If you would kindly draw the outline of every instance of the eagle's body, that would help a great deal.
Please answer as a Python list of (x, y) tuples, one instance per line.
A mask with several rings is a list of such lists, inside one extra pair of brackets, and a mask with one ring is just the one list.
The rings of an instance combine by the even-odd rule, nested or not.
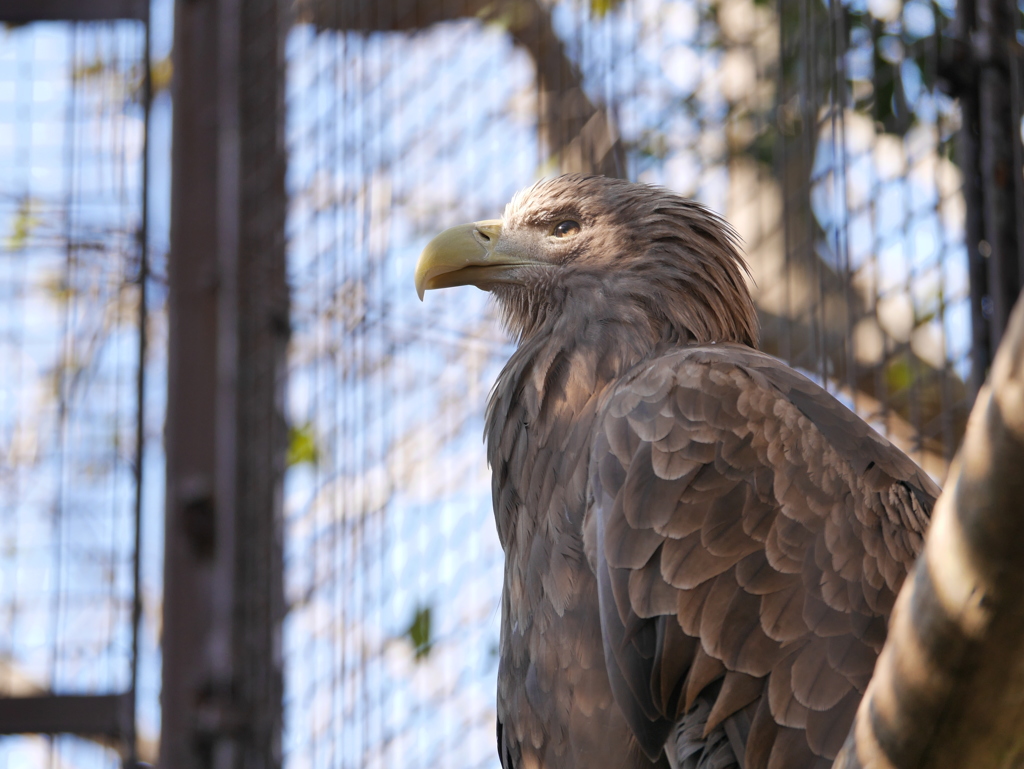
[(817, 385), (755, 349), (756, 321), (735, 241), (725, 224), (701, 207), (663, 190), (604, 178), (571, 176), (544, 182), (515, 197), (502, 219), (442, 234), (425, 251), (416, 275), (420, 289), (472, 283), (494, 292), (507, 325), (521, 341), (492, 392), (486, 430), (496, 524), (506, 556), (498, 685), (498, 749), (505, 769), (692, 767), (760, 769), (828, 767), (844, 739), (881, 647), (896, 593), (920, 548), (937, 487), (913, 463)]

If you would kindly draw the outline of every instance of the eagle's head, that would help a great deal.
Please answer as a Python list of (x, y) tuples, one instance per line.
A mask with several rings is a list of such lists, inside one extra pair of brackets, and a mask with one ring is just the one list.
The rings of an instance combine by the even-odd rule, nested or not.
[(567, 175), (539, 182), (515, 195), (500, 220), (487, 220), (450, 228), (433, 239), (422, 252), (414, 278), (421, 299), (425, 290), (472, 284), (494, 294), (508, 329), (519, 339), (527, 338), (563, 313), (605, 313), (610, 305), (625, 322), (645, 321), (663, 338), (696, 342), (739, 342), (755, 347), (757, 339), (757, 315), (746, 283), (748, 272), (732, 228), (713, 212), (664, 188), (599, 176)]

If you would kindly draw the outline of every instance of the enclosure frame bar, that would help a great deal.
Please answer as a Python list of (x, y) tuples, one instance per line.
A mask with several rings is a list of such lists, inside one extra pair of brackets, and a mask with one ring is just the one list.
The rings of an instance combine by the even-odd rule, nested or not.
[(218, 383), (233, 379), (217, 329), (234, 324), (224, 300), (226, 276), (218, 234), (224, 220), (235, 215), (221, 198), (222, 124), (235, 102), (224, 95), (222, 53), (222, 2), (175, 3), (171, 185), (170, 252), (168, 256), (168, 369), (165, 435), (166, 481), (164, 568), (162, 700), (160, 766), (169, 769), (231, 765), (231, 685), (232, 553), (231, 500), (221, 479), (231, 475), (233, 462), (218, 421), (225, 417), (218, 401)]
[(137, 278), (139, 297), (138, 318), (139, 336), (137, 348), (138, 366), (136, 373), (136, 453), (134, 466), (135, 494), (133, 509), (135, 527), (132, 566), (133, 596), (132, 612), (130, 681), (129, 690), (131, 715), (125, 739), (127, 744), (123, 764), (126, 769), (133, 769), (138, 761), (137, 720), (136, 708), (139, 660), (139, 637), (143, 613), (141, 575), (142, 526), (144, 498), (144, 477), (146, 410), (145, 406), (148, 309), (149, 253), (149, 140), (152, 97), (151, 34), (147, 8), (145, 27), (143, 79), (143, 127), (141, 196), (141, 213), (138, 235), (139, 262)]
[(287, 203), (284, 184), (283, 59), (285, 16), (283, 0), (177, 0), (175, 18), (171, 190), (171, 249), (168, 261), (168, 395), (166, 429), (166, 492), (162, 717), (160, 766), (164, 769), (275, 769), (280, 766), (283, 711), (281, 644), (283, 605), (282, 487), (286, 439), (282, 397), (289, 320), (284, 258), (284, 225)]
[(149, 15), (149, 0), (4, 0), (0, 5), (0, 21), (14, 23), (26, 23), (42, 21), (63, 21), (67, 22), (88, 21), (138, 20), (148, 25)]
[(972, 368), (970, 382), (972, 400), (984, 382), (1012, 308), (1024, 284), (1024, 227), (1019, 219), (1024, 207), (1024, 180), (1021, 175), (1022, 150), (1020, 129), (1022, 48), (1016, 39), (1019, 13), (1013, 0), (958, 0), (952, 38), (942, 54), (941, 69), (948, 91), (960, 100), (963, 118), (958, 138), (959, 164), (964, 177), (963, 192), (966, 205), (965, 241), (969, 266), (972, 326)]
[(116, 739), (126, 738), (135, 731), (132, 723), (134, 716), (134, 694), (129, 692), (124, 694), (101, 695), (43, 695), (0, 698), (0, 735), (12, 735), (32, 733), (49, 734), (65, 733), (94, 736), (102, 735)]

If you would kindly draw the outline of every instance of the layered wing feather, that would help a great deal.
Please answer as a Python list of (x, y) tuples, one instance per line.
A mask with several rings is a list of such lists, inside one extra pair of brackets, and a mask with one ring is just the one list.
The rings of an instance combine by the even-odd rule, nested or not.
[(887, 619), (905, 575), (920, 549), (938, 487), (909, 459), (824, 390), (771, 357), (742, 346), (725, 344), (677, 349), (640, 366), (609, 393), (596, 419), (590, 464), (588, 525), (596, 530), (596, 546), (590, 556), (597, 574), (605, 657), (614, 694), (642, 748), (654, 759), (670, 737), (681, 765), (781, 769), (828, 766), (842, 744), (885, 638)]

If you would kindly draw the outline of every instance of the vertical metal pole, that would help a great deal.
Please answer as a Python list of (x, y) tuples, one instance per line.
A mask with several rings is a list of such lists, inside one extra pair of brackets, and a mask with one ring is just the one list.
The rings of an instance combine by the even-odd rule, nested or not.
[(961, 0), (957, 5), (953, 45), (943, 63), (946, 79), (961, 102), (962, 126), (958, 140), (958, 158), (964, 177), (964, 194), (967, 206), (965, 234), (971, 286), (972, 330), (972, 359), (971, 392), (975, 395), (983, 383), (1014, 304), (1024, 282), (1024, 245), (1021, 241), (1020, 213), (1024, 210), (1024, 183), (1021, 166), (1020, 105), (1020, 47), (1015, 38), (1017, 8), (1014, 0)]
[(284, 611), (282, 498), (287, 436), (283, 414), (287, 340), (289, 335), (289, 303), (285, 263), (284, 28), (284, 0), (233, 0), (240, 4), (241, 29), (239, 57), (238, 143), (237, 186), (240, 202), (237, 273), (235, 277), (238, 320), (237, 417), (236, 529), (239, 533), (235, 569), (235, 621), (236, 691), (249, 717), (244, 725), (237, 766), (247, 769), (272, 769), (281, 765), (281, 732), (283, 691), (281, 627)]
[(1017, 234), (1017, 201), (1022, 183), (1021, 168), (1016, 162), (1020, 156), (1020, 115), (1014, 115), (1011, 71), (1015, 68), (1020, 48), (1014, 36), (1016, 27), (1014, 15), (1019, 13), (1016, 2), (1009, 0), (976, 0), (976, 31), (973, 37), (978, 61), (978, 94), (980, 138), (980, 167), (984, 199), (984, 242), (982, 255), (987, 258), (990, 294), (992, 305), (990, 318), (992, 359), (1001, 339), (1021, 287), (1021, 277), (1019, 268), (1020, 250)]
[(149, 136), (152, 101), (151, 55), (151, 32), (148, 6), (144, 22), (145, 38), (143, 50), (143, 139), (141, 185), (141, 214), (138, 236), (139, 262), (137, 275), (139, 296), (138, 319), (139, 332), (136, 389), (137, 412), (136, 419), (135, 494), (134, 505), (133, 596), (131, 642), (131, 675), (129, 693), (131, 715), (128, 722), (127, 747), (123, 764), (126, 769), (134, 769), (138, 759), (136, 709), (139, 655), (139, 635), (142, 616), (142, 604), (140, 567), (142, 536), (142, 521), (146, 412), (145, 406), (146, 376), (149, 261), (148, 257), (149, 219)]
[(272, 769), (280, 766), (281, 696), (280, 623), (283, 615), (281, 493), (286, 434), (282, 412), (288, 301), (284, 267), (283, 0), (178, 0), (176, 7), (171, 239), (169, 270), (169, 371), (166, 439), (167, 491), (161, 769), (204, 767)]
[(165, 433), (166, 461), (165, 565), (164, 569), (162, 710), (160, 766), (166, 769), (188, 769), (212, 765), (210, 737), (224, 731), (216, 710), (230, 706), (231, 675), (230, 643), (214, 632), (216, 617), (230, 617), (230, 581), (224, 585), (223, 575), (231, 562), (230, 544), (221, 530), (231, 510), (215, 494), (218, 477), (217, 383), (219, 378), (217, 334), (221, 276), (218, 261), (218, 219), (232, 214), (221, 209), (218, 193), (219, 72), (217, 55), (219, 22), (216, 2), (179, 2), (175, 8), (170, 255), (168, 267), (169, 297), (168, 397)]

